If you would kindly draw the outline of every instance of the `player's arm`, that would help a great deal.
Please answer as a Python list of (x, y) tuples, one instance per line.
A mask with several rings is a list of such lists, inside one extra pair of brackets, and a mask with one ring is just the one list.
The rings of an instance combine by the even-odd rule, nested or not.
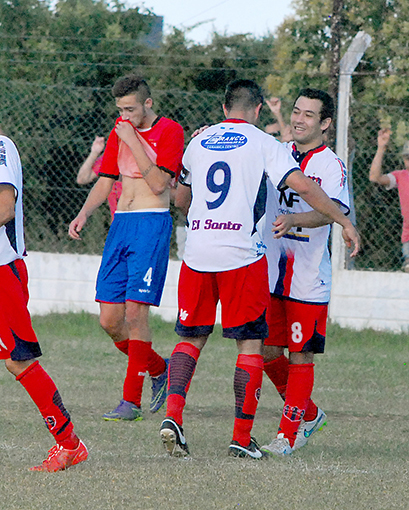
[(179, 182), (176, 190), (175, 197), (175, 206), (178, 208), (187, 216), (191, 201), (192, 197), (191, 190), (191, 186)]
[(12, 185), (6, 184), (0, 184), (0, 226), (5, 225), (15, 217), (15, 209), (16, 193), (16, 189)]
[(102, 176), (101, 175), (91, 190), (84, 204), (76, 218), (70, 224), (68, 232), (70, 237), (76, 240), (80, 240), (81, 238), (79, 234), (90, 216), (91, 216), (96, 209), (106, 201), (112, 189), (113, 184), (116, 180), (108, 177)]
[(358, 252), (360, 247), (360, 240), (359, 235), (349, 219), (343, 213), (339, 208), (317, 184), (303, 174), (299, 169), (290, 173), (285, 180), (285, 184), (297, 192), (301, 198), (317, 211), (331, 220), (341, 225), (343, 229), (342, 234), (344, 241), (350, 249), (353, 246), (351, 257), (355, 256)]
[(391, 129), (385, 128), (387, 129), (381, 129), (378, 133), (378, 144), (377, 151), (371, 165), (369, 176), (369, 181), (385, 186), (390, 186), (390, 181), (388, 175), (382, 173), (382, 167), (383, 157), (387, 147), (390, 137), (391, 133)]
[(273, 237), (277, 239), (288, 233), (293, 228), (301, 227), (302, 228), (316, 228), (333, 223), (333, 220), (317, 211), (313, 210), (305, 213), (279, 215), (273, 225), (272, 231), (275, 233)]
[(161, 195), (169, 186), (172, 176), (171, 174), (164, 171), (150, 160), (135, 133), (133, 126), (128, 122), (118, 122), (115, 128), (116, 133), (120, 139), (128, 145), (133, 155), (143, 177), (154, 195)]
[(85, 185), (90, 183), (97, 178), (97, 174), (93, 171), (93, 167), (97, 159), (103, 150), (105, 145), (105, 141), (104, 137), (97, 136), (92, 144), (90, 153), (89, 154), (81, 166), (78, 172), (77, 177), (77, 183), (80, 185)]

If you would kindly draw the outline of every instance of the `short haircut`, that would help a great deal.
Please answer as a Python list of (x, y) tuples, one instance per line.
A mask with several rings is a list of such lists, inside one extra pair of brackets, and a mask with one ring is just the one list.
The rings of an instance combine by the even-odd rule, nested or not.
[(311, 99), (316, 99), (322, 101), (322, 106), (320, 112), (320, 120), (321, 122), (327, 118), (333, 119), (335, 112), (334, 102), (331, 96), (326, 92), (322, 90), (318, 89), (309, 88), (305, 88), (300, 90), (294, 102), (294, 106), (299, 97), (305, 97)]
[(151, 92), (149, 87), (146, 81), (141, 77), (135, 74), (131, 74), (122, 77), (117, 80), (112, 88), (112, 95), (116, 98), (121, 98), (133, 94), (137, 95), (140, 103), (144, 104), (147, 99), (151, 97)]
[(234, 109), (248, 110), (255, 109), (258, 105), (263, 103), (263, 97), (261, 89), (255, 81), (244, 79), (238, 79), (229, 83), (226, 88), (224, 105), (228, 111)]

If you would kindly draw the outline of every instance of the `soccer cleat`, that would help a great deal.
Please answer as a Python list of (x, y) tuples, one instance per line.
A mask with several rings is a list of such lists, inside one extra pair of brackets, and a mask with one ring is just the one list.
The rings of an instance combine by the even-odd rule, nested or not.
[(81, 440), (77, 448), (73, 450), (65, 449), (60, 445), (56, 444), (49, 450), (47, 459), (43, 461), (41, 465), (30, 468), (30, 471), (56, 472), (59, 471), (64, 470), (70, 467), (86, 460), (88, 456), (88, 450)]
[(306, 421), (302, 420), (294, 443), (293, 450), (298, 449), (306, 445), (311, 435), (316, 432), (322, 429), (326, 424), (326, 420), (327, 416), (322, 409), (318, 408), (317, 415), (315, 419), (310, 421)]
[(262, 452), (256, 440), (252, 437), (248, 446), (246, 447), (240, 445), (237, 441), (233, 440), (230, 445), (228, 454), (233, 457), (244, 458), (248, 457), (254, 459), (261, 459), (267, 456), (264, 452)]
[(152, 396), (150, 406), (150, 412), (153, 413), (157, 412), (164, 404), (166, 400), (167, 396), (168, 369), (169, 363), (169, 359), (165, 359), (166, 367), (164, 373), (159, 376), (152, 379)]
[(285, 437), (283, 433), (279, 433), (275, 439), (268, 445), (265, 445), (261, 447), (262, 452), (268, 455), (285, 456), (289, 455), (293, 452), (293, 448), (290, 445), (289, 439)]
[(186, 457), (190, 455), (187, 443), (183, 432), (183, 428), (177, 424), (174, 420), (170, 418), (166, 418), (161, 425), (160, 432), (160, 436), (164, 447), (170, 456), (179, 457)]
[(134, 403), (123, 400), (121, 400), (120, 404), (112, 411), (108, 412), (103, 415), (104, 420), (109, 421), (118, 421), (122, 420), (135, 421), (139, 421), (143, 419), (142, 411), (140, 407), (136, 406)]

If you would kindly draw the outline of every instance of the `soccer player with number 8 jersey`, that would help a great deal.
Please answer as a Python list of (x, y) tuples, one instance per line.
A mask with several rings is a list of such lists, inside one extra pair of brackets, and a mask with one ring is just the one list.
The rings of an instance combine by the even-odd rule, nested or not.
[(233, 437), (229, 447), (229, 454), (235, 457), (263, 458), (263, 454), (251, 434), (252, 427), (260, 393), (263, 370), (262, 343), (267, 334), (267, 310), (270, 302), (267, 268), (263, 238), (264, 233), (267, 179), (279, 190), (289, 185), (313, 206), (343, 226), (344, 239), (358, 248), (358, 235), (350, 222), (315, 183), (303, 175), (291, 154), (277, 140), (255, 127), (263, 102), (262, 94), (258, 85), (250, 80), (236, 80), (227, 86), (223, 108), (227, 120), (206, 130), (191, 141), (183, 157), (184, 173), (176, 193), (176, 204), (188, 213), (187, 241), (179, 282), (179, 314), (175, 330), (181, 337), (170, 358), (167, 410), (166, 417), (161, 426), (160, 436), (166, 450), (171, 456), (188, 456), (189, 450), (183, 430), (183, 411), (188, 391), (200, 353), (213, 329), (217, 302), (221, 301), (223, 337), (236, 339), (238, 351), (234, 381), (234, 389), (236, 401)]
[[(331, 265), (328, 245), (331, 219), (314, 211), (291, 187), (278, 191), (269, 185), (268, 193), (266, 220), (268, 226), (265, 237), (267, 252), (271, 298), (269, 321), (269, 337), (264, 341), (264, 369), (285, 401), (277, 435), (270, 444), (262, 447), (263, 451), (276, 455), (289, 455), (296, 449), (306, 444), (310, 436), (325, 425), (326, 415), (311, 399), (314, 380), (314, 353), (324, 353), (327, 313), (331, 284)], [(330, 126), (334, 113), (333, 99), (325, 92), (315, 89), (302, 89), (295, 101), (291, 117), (291, 130), (294, 141), (284, 144), (299, 164), (305, 176), (316, 182), (337, 205), (343, 214), (349, 214), (349, 200), (346, 169), (343, 162), (324, 143), (324, 133)], [(281, 238), (274, 238), (271, 228), (275, 232), (280, 232)], [(285, 347), (289, 352), (288, 358), (284, 353)]]

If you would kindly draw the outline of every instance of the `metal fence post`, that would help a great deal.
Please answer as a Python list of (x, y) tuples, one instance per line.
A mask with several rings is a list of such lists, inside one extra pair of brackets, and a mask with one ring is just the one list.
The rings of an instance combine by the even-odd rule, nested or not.
[[(363, 31), (359, 31), (354, 38), (347, 51), (340, 62), (337, 120), (336, 151), (337, 154), (346, 165), (348, 162), (348, 135), (349, 113), (349, 101), (351, 89), (351, 77), (353, 72), (359, 63), (365, 51), (369, 46), (371, 42), (371, 37)], [(332, 233), (332, 241), (331, 245), (332, 255), (332, 263), (333, 271), (338, 271), (345, 268), (346, 251), (344, 247), (342, 236), (342, 229), (340, 225), (334, 223)]]

